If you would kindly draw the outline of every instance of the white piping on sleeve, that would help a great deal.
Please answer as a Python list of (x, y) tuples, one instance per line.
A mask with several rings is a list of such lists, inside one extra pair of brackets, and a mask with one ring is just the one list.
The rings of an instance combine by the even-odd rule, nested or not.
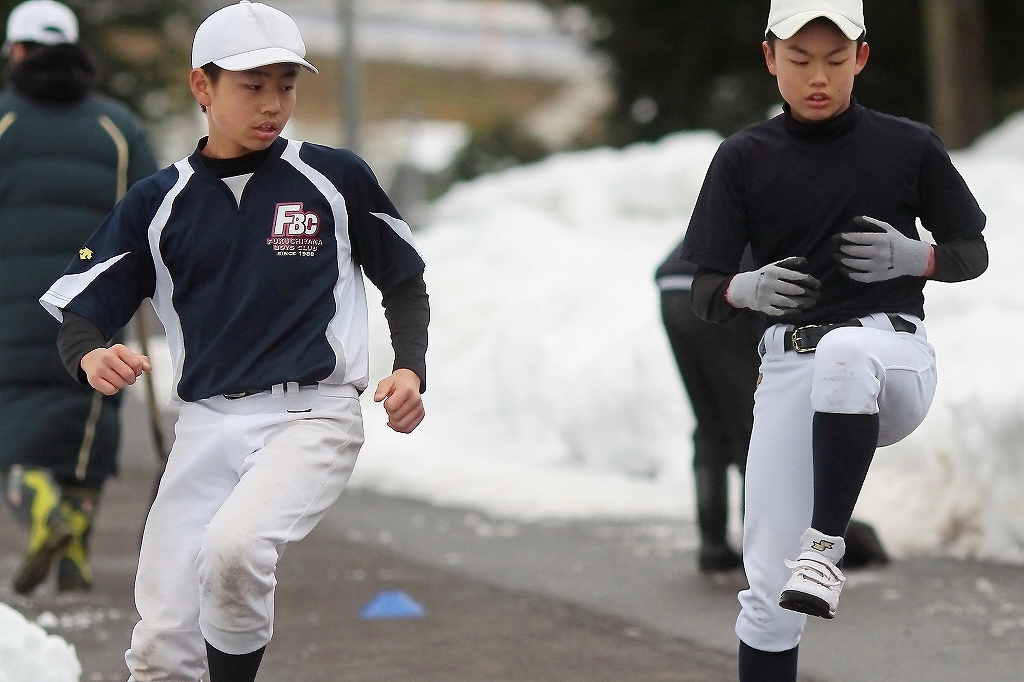
[(390, 226), (394, 232), (410, 245), (416, 252), (420, 256), (421, 260), (425, 260), (415, 244), (410, 226), (404, 221), (384, 213), (371, 212), (372, 215), (378, 218)]
[(59, 321), (63, 323), (63, 316), (62, 309), (81, 293), (104, 272), (128, 255), (128, 251), (95, 265), (85, 272), (61, 276), (39, 300), (42, 306), (54, 317)]

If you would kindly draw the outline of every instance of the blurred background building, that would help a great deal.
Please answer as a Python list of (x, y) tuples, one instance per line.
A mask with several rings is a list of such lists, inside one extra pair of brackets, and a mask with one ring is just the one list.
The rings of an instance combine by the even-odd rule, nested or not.
[[(307, 44), (308, 57), (320, 70), (319, 77), (304, 77), (300, 85), (300, 104), (285, 134), (313, 142), (353, 148), (365, 157), (411, 224), (423, 224), (425, 203), (450, 183), (457, 158), (476, 136), (474, 148), (496, 146), (494, 159), (463, 159), (462, 175), (472, 175), (540, 157), (550, 151), (603, 141), (602, 117), (613, 100), (604, 60), (588, 44), (589, 15), (578, 6), (555, 9), (534, 1), (512, 0), (281, 0), (273, 4), (295, 19)], [(201, 3), (203, 13), (228, 4), (222, 1)]]

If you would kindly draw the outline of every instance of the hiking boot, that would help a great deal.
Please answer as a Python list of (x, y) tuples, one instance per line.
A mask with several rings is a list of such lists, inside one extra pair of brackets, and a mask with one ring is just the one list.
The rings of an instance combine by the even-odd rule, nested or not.
[[(87, 557), (83, 560), (80, 554), (73, 558), (67, 554), (68, 550), (65, 550), (66, 554), (59, 559), (57, 567), (57, 588), (59, 593), (78, 592), (85, 592), (92, 590), (92, 576)], [(76, 543), (73, 540), (69, 548)]]
[(843, 559), (843, 569), (847, 570), (852, 569), (865, 568), (888, 565), (890, 559), (876, 531), (870, 524), (852, 519), (843, 538), (846, 544), (846, 549)]
[(828, 619), (834, 618), (845, 577), (837, 566), (845, 552), (845, 542), (842, 537), (825, 535), (810, 527), (801, 537), (801, 552), (795, 561), (785, 560), (786, 566), (794, 571), (781, 593), (780, 606), (786, 609)]
[(54, 560), (67, 546), (73, 538), (72, 528), (61, 507), (61, 490), (47, 470), (41, 469), (25, 469), (18, 472), (20, 481), (8, 480), (8, 493), (14, 484), (18, 484), (20, 496), (19, 505), (26, 514), (29, 525), (29, 542), (25, 557), (13, 577), (13, 589), (19, 594), (28, 595), (47, 578)]
[(64, 498), (61, 503), (62, 510), (70, 525), (73, 537), (61, 554), (57, 572), (57, 588), (59, 592), (89, 591), (92, 587), (92, 574), (89, 562), (89, 541), (99, 493), (93, 489), (65, 486), (63, 492)]

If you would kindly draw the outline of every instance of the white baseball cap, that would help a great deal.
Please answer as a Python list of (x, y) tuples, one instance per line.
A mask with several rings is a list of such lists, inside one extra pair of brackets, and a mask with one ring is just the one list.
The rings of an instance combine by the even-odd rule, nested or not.
[(51, 45), (78, 42), (78, 23), (74, 13), (65, 5), (54, 0), (29, 0), (18, 5), (11, 11), (7, 22), (5, 47), (17, 42), (30, 42)]
[(275, 63), (296, 63), (317, 74), (317, 69), (304, 59), (306, 53), (305, 46), (296, 24), (287, 14), (261, 3), (242, 0), (238, 3), (225, 7), (213, 13), (199, 26), (193, 42), (192, 59), (192, 68), (198, 68), (211, 62), (225, 70), (234, 71), (243, 71)]
[(797, 33), (807, 23), (819, 17), (824, 17), (832, 21), (851, 40), (856, 40), (866, 33), (862, 0), (772, 0), (765, 34), (772, 33), (781, 40), (787, 40)]

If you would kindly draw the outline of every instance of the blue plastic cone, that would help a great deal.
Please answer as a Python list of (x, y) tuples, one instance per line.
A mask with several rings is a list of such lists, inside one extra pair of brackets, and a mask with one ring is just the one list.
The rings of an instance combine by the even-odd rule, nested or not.
[(424, 607), (402, 590), (381, 591), (362, 608), (358, 617), (363, 620), (379, 620), (419, 618), (425, 616), (427, 612)]

